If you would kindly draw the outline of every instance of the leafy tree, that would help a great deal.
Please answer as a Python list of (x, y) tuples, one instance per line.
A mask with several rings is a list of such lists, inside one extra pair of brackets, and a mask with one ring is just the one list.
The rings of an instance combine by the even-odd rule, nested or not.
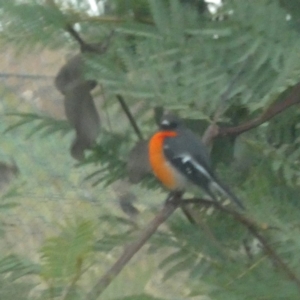
[[(95, 171), (88, 179), (106, 185), (127, 177), (126, 166), (131, 149), (139, 140), (146, 139), (156, 128), (156, 121), (164, 110), (174, 111), (211, 146), (213, 162), (248, 207), (245, 214), (219, 204), (211, 204), (208, 200), (192, 198), (183, 205), (183, 210), (192, 216), (194, 224), (190, 224), (180, 212), (173, 214), (178, 205), (166, 204), (144, 230), (139, 230), (134, 221), (107, 214), (100, 216), (101, 223), (109, 224), (111, 230), (95, 238), (99, 223), (95, 224), (90, 220), (80, 220), (63, 228), (60, 235), (47, 241), (41, 251), (43, 259), (39, 268), (29, 269), (48, 283), (45, 292), (50, 299), (97, 299), (133, 255), (147, 242), (149, 251), (156, 257), (165, 282), (172, 282), (174, 286), (182, 285), (182, 292), (178, 294), (178, 299), (198, 297), (206, 295), (211, 299), (298, 299), (300, 287), (299, 222), (299, 115), (300, 67), (298, 25), (299, 3), (293, 2), (260, 0), (248, 1), (229, 0), (224, 2), (215, 15), (210, 14), (204, 1), (154, 0), (108, 1), (105, 15), (89, 16), (86, 12), (89, 3), (84, 1), (77, 7), (57, 1), (0, 1), (2, 25), (1, 36), (3, 43), (12, 43), (20, 51), (40, 47), (73, 49), (76, 44), (81, 52), (64, 65), (56, 78), (56, 87), (64, 95), (66, 112), (69, 123), (76, 131), (76, 138), (71, 148), (72, 156), (81, 160), (80, 167), (84, 168), (89, 164), (95, 166)], [(106, 107), (115, 120), (123, 115), (129, 117), (128, 125), (116, 130), (97, 120), (92, 90), (98, 83), (106, 99)], [(21, 119), (11, 130), (32, 121), (37, 122), (36, 131), (49, 134), (70, 129), (66, 124), (42, 116), (18, 114)], [(109, 253), (114, 254), (129, 242), (124, 252), (104, 277), (85, 280), (94, 269), (103, 268), (100, 258)], [(19, 257), (7, 269), (4, 258), (0, 264), (1, 272), (20, 272), (28, 269), (28, 263), (22, 264)], [(146, 176), (140, 184), (150, 191), (159, 189), (159, 185)], [(141, 294), (122, 299), (156, 299), (153, 295)], [(86, 126), (81, 126), (87, 120), (94, 120)], [(101, 132), (95, 145), (96, 138), (99, 128)], [(75, 30), (75, 24), (80, 24), (80, 30)], [(166, 292), (161, 299), (169, 299)]]

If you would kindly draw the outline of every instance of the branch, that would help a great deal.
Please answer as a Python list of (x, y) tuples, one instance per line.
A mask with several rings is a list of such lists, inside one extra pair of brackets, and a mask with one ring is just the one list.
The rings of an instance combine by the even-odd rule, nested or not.
[(83, 40), (75, 29), (69, 24), (67, 24), (65, 28), (66, 31), (77, 41), (80, 46), (81, 52), (96, 52), (93, 46), (91, 45), (90, 45)]
[(184, 199), (181, 204), (195, 203), (202, 204), (208, 206), (212, 206), (221, 211), (231, 215), (240, 223), (244, 225), (252, 234), (255, 238), (256, 237), (263, 246), (266, 253), (274, 262), (277, 266), (279, 268), (285, 273), (287, 277), (296, 284), (300, 291), (300, 280), (297, 276), (281, 258), (271, 246), (265, 238), (259, 231), (259, 227), (257, 223), (241, 213), (232, 209), (225, 207), (218, 203), (210, 200), (200, 199)]
[(104, 275), (96, 284), (87, 295), (86, 300), (96, 300), (103, 292), (121, 271), (135, 254), (139, 251), (142, 247), (156, 231), (160, 225), (164, 223), (169, 217), (177, 208), (180, 204), (181, 194), (169, 194), (164, 206), (162, 209), (149, 224), (140, 234), (136, 241), (128, 245), (125, 249), (123, 253), (111, 268)]
[(142, 133), (137, 124), (130, 110), (123, 97), (119, 94), (116, 95), (116, 96), (124, 112), (128, 118), (128, 119), (134, 130), (140, 140), (144, 140)]
[(266, 122), (278, 114), (282, 112), (288, 108), (296, 104), (300, 104), (300, 81), (292, 90), (288, 96), (281, 102), (272, 104), (267, 110), (258, 117), (235, 127), (224, 128), (220, 128), (217, 135), (221, 136), (228, 135), (238, 135), (249, 130), (254, 128)]
[[(64, 30), (70, 34), (78, 43), (80, 47), (81, 52), (92, 52), (100, 54), (103, 54), (107, 49), (112, 37), (114, 33), (113, 29), (106, 39), (102, 42), (98, 44), (91, 44), (84, 41), (79, 34), (73, 27), (70, 23), (66, 22), (65, 25)], [(46, 0), (46, 5), (50, 6), (50, 7), (54, 8), (62, 14), (64, 13), (62, 13), (57, 5), (54, 0)]]
[(102, 54), (106, 52), (113, 36), (115, 32), (113, 29), (104, 40), (100, 43), (93, 43), (93, 44), (85, 42), (80, 36), (78, 32), (69, 24), (65, 25), (65, 29), (78, 43), (80, 45), (80, 49), (82, 53), (85, 52), (90, 52), (98, 54)]

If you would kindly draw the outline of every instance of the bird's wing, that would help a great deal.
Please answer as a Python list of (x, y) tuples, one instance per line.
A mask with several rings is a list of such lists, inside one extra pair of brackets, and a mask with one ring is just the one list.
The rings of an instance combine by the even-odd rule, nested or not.
[[(193, 183), (199, 186), (207, 191), (209, 188), (209, 182), (213, 179), (213, 175), (210, 167), (210, 163), (208, 155), (205, 151), (204, 157), (201, 157), (201, 152), (202, 150), (206, 151), (203, 145), (196, 140), (191, 139), (179, 133), (176, 137), (166, 138), (164, 145), (164, 152), (165, 156), (170, 163), (181, 173)], [(192, 154), (197, 153), (197, 156)]]
[(229, 198), (244, 210), (244, 206), (238, 198), (231, 192), (229, 188), (218, 179), (214, 173), (211, 167), (209, 155), (203, 143), (191, 132), (187, 131), (182, 135), (180, 131), (177, 136), (168, 138), (166, 138), (164, 145), (164, 153), (169, 162), (182, 174), (191, 182), (203, 189), (210, 196), (215, 200), (217, 199), (212, 192), (211, 187), (213, 186), (223, 194)]

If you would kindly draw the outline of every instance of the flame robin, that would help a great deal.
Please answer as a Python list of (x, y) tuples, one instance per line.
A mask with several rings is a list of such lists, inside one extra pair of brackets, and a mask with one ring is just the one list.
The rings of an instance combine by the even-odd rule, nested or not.
[(167, 115), (162, 118), (159, 129), (150, 139), (148, 147), (149, 159), (152, 170), (156, 177), (171, 191), (184, 191), (189, 184), (200, 187), (215, 201), (217, 201), (215, 193), (216, 190), (230, 199), (242, 209), (246, 209), (241, 202), (230, 190), (227, 186), (219, 180), (212, 169), (209, 155), (205, 146), (202, 142), (192, 131), (185, 127), (181, 120), (173, 115)]

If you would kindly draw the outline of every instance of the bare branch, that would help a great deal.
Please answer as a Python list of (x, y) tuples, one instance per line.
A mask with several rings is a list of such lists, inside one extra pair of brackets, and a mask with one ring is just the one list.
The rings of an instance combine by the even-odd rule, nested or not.
[(177, 208), (180, 204), (181, 194), (169, 194), (164, 206), (162, 209), (149, 224), (140, 234), (136, 241), (126, 247), (123, 253), (111, 268), (104, 275), (96, 284), (87, 295), (86, 300), (96, 300), (126, 265), (130, 260), (142, 247), (156, 231), (160, 225), (164, 223), (169, 217)]
[(181, 205), (190, 203), (194, 203), (203, 204), (207, 206), (212, 206), (221, 211), (231, 215), (240, 223), (246, 227), (252, 234), (255, 237), (260, 241), (264, 248), (265, 252), (268, 256), (275, 264), (280, 269), (285, 273), (287, 277), (296, 284), (300, 291), (300, 280), (297, 276), (281, 258), (272, 247), (268, 242), (264, 236), (260, 232), (261, 228), (259, 226), (256, 222), (252, 220), (244, 214), (232, 209), (226, 207), (216, 202), (210, 200), (202, 199), (183, 199)]
[(212, 145), (213, 139), (218, 136), (219, 132), (219, 126), (217, 124), (213, 123), (214, 124), (210, 124), (205, 131), (202, 137), (202, 141), (209, 150)]
[(300, 81), (292, 90), (290, 93), (283, 101), (272, 104), (267, 110), (258, 117), (245, 123), (238, 126), (226, 128), (219, 128), (218, 136), (231, 135), (238, 135), (242, 133), (252, 129), (268, 121), (275, 116), (290, 107), (296, 104), (300, 104)]

